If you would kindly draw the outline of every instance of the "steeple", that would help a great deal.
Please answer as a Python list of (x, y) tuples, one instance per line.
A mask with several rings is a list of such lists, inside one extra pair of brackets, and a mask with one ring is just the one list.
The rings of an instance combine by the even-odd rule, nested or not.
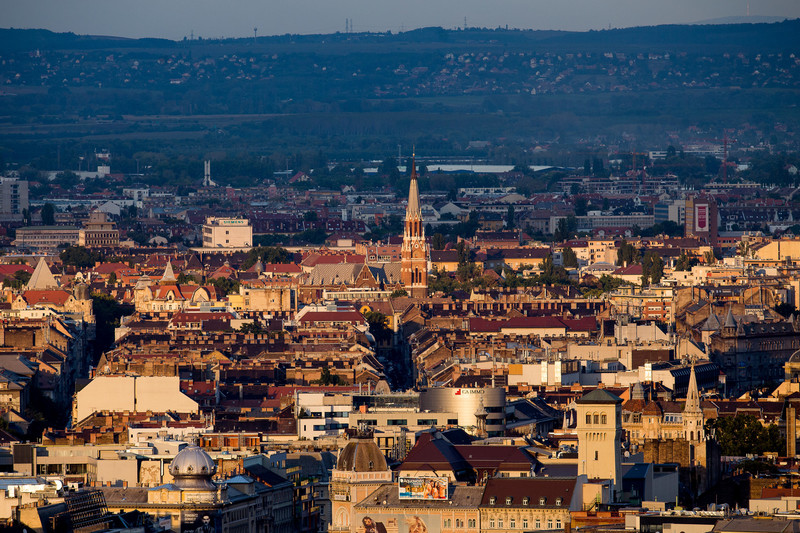
[(412, 160), (411, 179), (410, 184), (408, 202), (406, 214), (406, 220), (412, 218), (416, 220), (421, 220), (421, 213), (419, 199), (418, 179), (417, 179), (415, 159), (415, 154), (412, 154)]
[(700, 399), (696, 376), (694, 360), (692, 360), (689, 384), (687, 392), (687, 397), (684, 412), (701, 412), (700, 405)]
[(428, 251), (420, 205), (418, 183), (416, 171), (415, 155), (412, 155), (412, 168), (408, 203), (406, 213), (403, 243), (401, 250), (401, 281), (409, 295), (414, 298), (423, 298), (427, 296), (428, 256)]
[(173, 283), (177, 281), (170, 261), (168, 261), (164, 272), (161, 279), (161, 283)]
[(684, 429), (684, 438), (690, 442), (701, 442), (705, 440), (704, 431), (704, 415), (700, 405), (699, 389), (697, 383), (694, 360), (692, 360), (690, 378), (687, 393), (686, 402), (682, 416)]

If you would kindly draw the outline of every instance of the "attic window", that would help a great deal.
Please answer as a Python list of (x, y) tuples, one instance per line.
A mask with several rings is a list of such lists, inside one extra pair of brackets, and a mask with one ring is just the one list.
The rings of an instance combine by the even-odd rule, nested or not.
[(369, 461), (369, 470), (373, 470), (374, 466), (374, 462), (373, 461)]
[(496, 501), (496, 497), (495, 496), (491, 496), (489, 500), (489, 504), (491, 505), (495, 505)]
[(561, 497), (557, 497), (559, 498), (556, 498), (556, 502), (555, 502), (557, 506), (561, 506), (563, 501)]
[(513, 497), (511, 496), (507, 496), (505, 501), (506, 505), (511, 505), (512, 501), (513, 501)]
[(529, 505), (529, 498), (530, 497), (526, 496), (524, 498), (523, 496), (522, 504), (526, 506)]
[(546, 504), (546, 497), (540, 497), (539, 501), (539, 505), (543, 506), (544, 505)]

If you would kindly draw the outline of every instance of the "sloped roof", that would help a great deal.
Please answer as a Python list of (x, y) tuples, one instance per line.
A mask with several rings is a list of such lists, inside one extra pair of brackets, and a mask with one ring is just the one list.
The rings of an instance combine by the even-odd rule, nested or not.
[(575, 403), (582, 404), (607, 404), (614, 403), (612, 404), (622, 403), (622, 399), (619, 397), (605, 390), (606, 389), (597, 388), (578, 399)]
[(59, 286), (54, 277), (44, 258), (40, 258), (39, 262), (26, 286), (27, 289), (32, 290), (38, 290), (57, 289)]

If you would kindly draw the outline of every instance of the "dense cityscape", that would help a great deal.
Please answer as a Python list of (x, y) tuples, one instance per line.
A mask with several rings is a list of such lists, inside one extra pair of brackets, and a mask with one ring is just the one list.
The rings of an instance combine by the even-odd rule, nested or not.
[(118, 41), (30, 30), (0, 30), (0, 524), (14, 531), (408, 533), (568, 531), (673, 533), (800, 531), (797, 440), (800, 399), (800, 188), (798, 19), (777, 23), (694, 28), (671, 27), (568, 34), (476, 29), (269, 37), (244, 40)]

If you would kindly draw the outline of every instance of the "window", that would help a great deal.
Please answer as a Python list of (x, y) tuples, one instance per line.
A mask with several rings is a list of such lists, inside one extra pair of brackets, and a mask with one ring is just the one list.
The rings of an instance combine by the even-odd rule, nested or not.
[(387, 425), (392, 426), (403, 426), (407, 425), (407, 419), (390, 419), (388, 420), (387, 421)]
[(606, 424), (607, 422), (607, 416), (606, 414), (602, 414), (601, 417), (601, 424)]
[(530, 497), (526, 496), (524, 498), (523, 496), (522, 504), (526, 506), (529, 505), (529, 498)]
[(510, 518), (509, 525), (510, 528), (515, 529), (516, 527), (516, 523), (515, 518)]
[(498, 519), (498, 528), (501, 529), (505, 526), (504, 525), (503, 519)]
[(489, 504), (491, 505), (495, 505), (496, 501), (496, 497), (495, 496), (491, 496), (489, 500)]
[(463, 520), (460, 519), (456, 519), (456, 527), (458, 528), (462, 528), (464, 527), (464, 523)]
[(593, 423), (595, 424), (599, 424), (599, 416), (598, 414), (594, 414), (593, 419)]
[(556, 506), (561, 506), (563, 501), (561, 497), (557, 497), (555, 502), (556, 504)]
[(556, 522), (556, 527), (557, 529), (561, 529), (562, 528), (562, 524), (561, 519), (557, 519)]
[(449, 528), (450, 526), (451, 520), (449, 519), (444, 519), (443, 522), (444, 522), (443, 524), (445, 528)]
[(586, 424), (591, 424), (591, 414), (587, 413), (586, 416)]
[(471, 528), (475, 528), (476, 526), (476, 520), (474, 519), (468, 519), (468, 527)]
[(537, 518), (535, 521), (535, 525), (534, 529), (541, 529), (541, 524), (540, 519)]
[(539, 505), (542, 506), (544, 506), (546, 503), (546, 497), (540, 497), (539, 501)]
[(523, 518), (522, 523), (522, 528), (524, 529), (528, 529), (528, 520), (527, 518)]
[(513, 501), (513, 497), (509, 496), (507, 496), (505, 502), (506, 505), (511, 505), (512, 501)]
[(547, 529), (553, 529), (553, 523), (552, 519), (548, 519), (547, 524)]
[(594, 458), (595, 460), (599, 460), (599, 453), (596, 449), (594, 453)]
[(495, 519), (493, 518), (492, 517), (489, 521), (489, 527), (491, 528), (495, 528)]

